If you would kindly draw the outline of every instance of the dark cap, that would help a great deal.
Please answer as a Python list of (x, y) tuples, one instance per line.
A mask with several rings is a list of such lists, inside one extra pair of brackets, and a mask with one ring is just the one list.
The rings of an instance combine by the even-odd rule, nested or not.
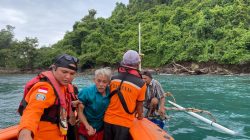
[[(54, 65), (56, 65), (58, 67), (62, 67), (67, 68), (72, 70), (77, 71), (77, 66), (77, 65), (79, 61), (77, 58), (67, 54), (63, 54), (58, 56), (54, 59)], [(69, 64), (74, 64), (76, 67), (75, 67)]]

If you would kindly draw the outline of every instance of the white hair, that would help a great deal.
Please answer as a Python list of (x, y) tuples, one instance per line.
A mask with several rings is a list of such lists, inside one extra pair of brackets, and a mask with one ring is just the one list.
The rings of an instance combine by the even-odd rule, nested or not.
[(95, 70), (95, 78), (99, 75), (106, 76), (108, 80), (111, 80), (111, 77), (112, 73), (110, 68), (106, 67), (104, 68), (102, 68)]

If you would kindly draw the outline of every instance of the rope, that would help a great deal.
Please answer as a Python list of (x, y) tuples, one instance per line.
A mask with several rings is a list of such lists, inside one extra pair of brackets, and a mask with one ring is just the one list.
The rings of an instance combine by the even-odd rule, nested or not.
[(176, 101), (172, 93), (170, 92), (166, 92), (164, 96), (167, 97), (172, 97), (172, 98), (176, 104)]
[[(213, 122), (216, 122), (216, 120), (214, 116), (209, 111), (197, 109), (195, 108), (187, 108), (181, 109), (174, 107), (165, 107), (166, 110), (181, 111), (185, 111), (197, 113), (205, 114), (209, 116)], [(165, 95), (165, 97), (172, 97), (173, 100), (176, 104), (176, 101), (172, 93), (168, 92), (166, 92)], [(166, 117), (169, 118), (171, 117)]]
[(183, 111), (186, 111), (191, 112), (204, 114), (208, 115), (212, 120), (214, 122), (216, 122), (216, 119), (215, 118), (209, 111), (203, 110), (192, 108), (187, 108), (181, 109), (174, 107), (165, 107), (166, 110)]

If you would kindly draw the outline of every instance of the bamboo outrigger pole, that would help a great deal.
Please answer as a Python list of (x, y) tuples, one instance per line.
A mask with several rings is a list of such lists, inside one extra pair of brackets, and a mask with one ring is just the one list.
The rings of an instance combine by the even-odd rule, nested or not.
[[(201, 116), (193, 112), (189, 112), (185, 111), (185, 112), (194, 117), (208, 124), (210, 124), (210, 125), (215, 127), (225, 132), (226, 133), (233, 135), (234, 135), (238, 134), (234, 131), (224, 127), (225, 126), (220, 126), (222, 125), (218, 124), (215, 122)], [(169, 103), (176, 107), (180, 109), (186, 109), (181, 106), (173, 102), (169, 101), (168, 101)]]
[[(139, 30), (138, 32), (139, 36), (139, 54), (141, 57), (141, 33), (140, 29), (141, 31), (140, 22), (139, 24), (139, 28), (138, 26)], [(141, 72), (141, 62), (139, 65), (139, 69)]]

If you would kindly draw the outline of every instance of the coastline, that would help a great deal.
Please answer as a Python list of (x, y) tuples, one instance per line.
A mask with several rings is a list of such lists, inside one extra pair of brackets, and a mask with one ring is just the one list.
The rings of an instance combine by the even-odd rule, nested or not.
[(230, 65), (214, 63), (214, 62), (199, 63), (191, 62), (187, 62), (177, 63), (173, 62), (173, 63), (167, 65), (159, 69), (156, 69), (157, 74), (158, 73), (169, 74), (179, 74), (184, 75), (182, 74), (191, 75), (202, 75), (206, 74), (215, 75), (245, 75), (250, 74), (250, 64), (232, 65), (231, 63)]
[[(232, 65), (231, 63), (230, 65), (214, 63), (214, 62), (199, 63), (191, 62), (186, 62), (176, 63), (174, 62), (161, 67), (155, 68), (143, 68), (142, 71), (144, 70), (148, 70), (149, 71), (153, 74), (163, 74), (184, 75), (249, 75), (250, 73), (250, 64)], [(45, 69), (36, 69), (32, 70), (30, 69), (26, 70), (16, 69), (12, 69), (0, 68), (0, 74), (37, 74), (41, 72), (47, 70)], [(100, 67), (97, 67), (95, 68), (86, 69), (82, 71), (78, 71), (78, 74), (82, 75), (83, 74), (93, 74), (95, 70), (96, 69)], [(117, 68), (111, 67), (112, 71), (115, 72), (117, 71)]]

